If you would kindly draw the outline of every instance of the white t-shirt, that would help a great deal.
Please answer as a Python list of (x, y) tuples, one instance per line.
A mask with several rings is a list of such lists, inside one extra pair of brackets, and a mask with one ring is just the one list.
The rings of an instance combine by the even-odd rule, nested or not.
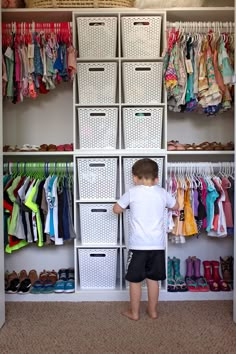
[(165, 237), (166, 239), (164, 224), (165, 220), (164, 218), (165, 208), (173, 208), (176, 202), (175, 198), (170, 195), (166, 190), (156, 185), (150, 186), (139, 185), (132, 188), (122, 196), (118, 202), (121, 208), (125, 209), (130, 205), (130, 228), (129, 249), (146, 250), (161, 250), (165, 249)]

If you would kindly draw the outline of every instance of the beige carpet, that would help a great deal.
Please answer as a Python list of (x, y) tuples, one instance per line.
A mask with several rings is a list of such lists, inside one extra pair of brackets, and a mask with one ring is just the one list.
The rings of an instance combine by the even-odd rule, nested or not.
[(232, 301), (206, 301), (202, 302), (159, 302), (159, 320), (150, 320), (145, 313), (145, 303), (142, 303), (142, 316), (138, 322), (134, 322), (120, 315), (120, 311), (124, 310), (127, 306), (126, 302), (68, 303), (6, 303), (6, 324), (0, 331), (0, 354), (32, 354), (36, 353), (45, 354), (102, 353), (163, 353), (167, 354), (171, 353), (192, 354), (198, 353), (211, 354), (225, 354), (236, 353), (236, 327), (232, 319)]

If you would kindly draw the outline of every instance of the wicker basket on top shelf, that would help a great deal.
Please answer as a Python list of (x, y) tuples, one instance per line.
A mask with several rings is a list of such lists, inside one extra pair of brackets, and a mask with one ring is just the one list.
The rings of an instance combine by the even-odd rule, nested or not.
[(121, 7), (119, 8), (126, 7), (133, 7), (135, 1), (131, 0), (67, 0), (69, 1), (63, 0), (25, 0), (26, 6), (26, 7), (31, 8), (108, 8)]

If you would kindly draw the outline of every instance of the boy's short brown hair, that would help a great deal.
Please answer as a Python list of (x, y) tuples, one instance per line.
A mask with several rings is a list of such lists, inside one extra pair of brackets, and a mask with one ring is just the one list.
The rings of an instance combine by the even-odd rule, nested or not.
[(156, 180), (154, 179), (158, 178), (158, 166), (156, 162), (154, 160), (146, 158), (144, 158), (135, 162), (133, 166), (132, 167), (132, 174), (140, 179), (143, 179), (141, 178)]

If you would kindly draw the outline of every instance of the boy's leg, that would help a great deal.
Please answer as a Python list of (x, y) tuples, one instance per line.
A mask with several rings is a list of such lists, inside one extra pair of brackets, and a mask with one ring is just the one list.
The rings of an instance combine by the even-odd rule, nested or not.
[(140, 313), (140, 309), (141, 293), (142, 289), (141, 282), (138, 283), (130, 282), (130, 308), (129, 310), (122, 313), (122, 314), (130, 319), (135, 320), (139, 320)]
[(155, 319), (158, 317), (157, 314), (157, 308), (159, 293), (159, 285), (158, 281), (153, 280), (149, 279), (146, 279), (148, 290), (148, 303), (147, 312), (149, 316), (153, 319)]

